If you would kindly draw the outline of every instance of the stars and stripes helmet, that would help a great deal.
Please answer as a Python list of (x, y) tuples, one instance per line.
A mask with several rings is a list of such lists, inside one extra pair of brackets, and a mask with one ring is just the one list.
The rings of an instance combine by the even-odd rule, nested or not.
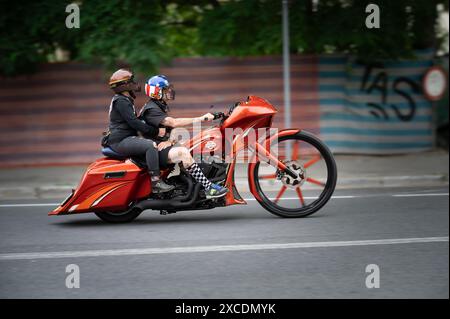
[(145, 85), (145, 91), (146, 95), (153, 99), (160, 100), (164, 98), (171, 100), (175, 100), (175, 91), (172, 84), (168, 80), (166, 76), (162, 75), (155, 75), (148, 79)]

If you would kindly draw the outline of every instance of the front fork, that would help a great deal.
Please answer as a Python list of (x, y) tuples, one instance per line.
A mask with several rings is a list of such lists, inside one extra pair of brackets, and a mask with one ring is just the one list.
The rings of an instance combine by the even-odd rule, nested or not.
[[(256, 187), (254, 174), (255, 168), (259, 160), (258, 156), (261, 156), (268, 161), (269, 164), (277, 168), (281, 171), (285, 172), (293, 178), (297, 178), (297, 174), (294, 172), (282, 162), (272, 155), (268, 149), (259, 143), (256, 143), (255, 150), (258, 151), (254, 155), (248, 166), (248, 180), (250, 191), (257, 200), (262, 201)], [(297, 134), (302, 130), (298, 129), (286, 129), (279, 132), (275, 135), (265, 141), (264, 145), (269, 146), (269, 149), (274, 140), (283, 137)]]
[(263, 159), (267, 160), (268, 163), (273, 166), (278, 168), (280, 171), (284, 171), (285, 172), (289, 175), (294, 178), (295, 178), (299, 177), (293, 171), (282, 162), (272, 155), (269, 150), (257, 142), (255, 146), (257, 153), (261, 156), (262, 154)]
[[(270, 153), (270, 146), (275, 139), (290, 135), (295, 135), (301, 131), (298, 129), (287, 129), (279, 132), (275, 135), (268, 139), (262, 145), (256, 142), (254, 150), (252, 147), (253, 155), (248, 166), (248, 180), (250, 191), (256, 199), (261, 200), (261, 199), (256, 189), (254, 171), (256, 164), (259, 160), (259, 156), (268, 161), (272, 166), (277, 167), (281, 172), (282, 170), (295, 179), (298, 175), (294, 172), (282, 162)], [(246, 204), (246, 200), (242, 199), (237, 190), (235, 185), (234, 174), (236, 163), (236, 153), (228, 168), (225, 185), (229, 190), (226, 196), (226, 206), (240, 204)]]

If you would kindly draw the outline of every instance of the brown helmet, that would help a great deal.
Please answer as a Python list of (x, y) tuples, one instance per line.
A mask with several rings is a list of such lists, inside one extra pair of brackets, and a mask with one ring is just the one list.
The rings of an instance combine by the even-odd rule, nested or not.
[(128, 91), (133, 98), (135, 98), (134, 92), (139, 92), (141, 89), (139, 85), (134, 80), (134, 75), (131, 71), (124, 69), (120, 69), (113, 73), (109, 80), (109, 85), (112, 90), (116, 93), (120, 93), (126, 91)]

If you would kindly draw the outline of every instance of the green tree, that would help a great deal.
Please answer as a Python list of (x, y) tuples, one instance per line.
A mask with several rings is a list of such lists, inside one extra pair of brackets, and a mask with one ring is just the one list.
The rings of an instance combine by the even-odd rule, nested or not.
[[(206, 55), (221, 56), (238, 56), (280, 54), (282, 50), (281, 22), (281, 0), (233, 0), (225, 1), (209, 0), (173, 1), (155, 0), (79, 0), (81, 19), (81, 29), (66, 29), (65, 24), (66, 14), (65, 7), (72, 1), (66, 0), (36, 1), (29, 0), (13, 1), (1, 0), (0, 7), (4, 9), (0, 19), (0, 73), (7, 75), (32, 72), (37, 64), (49, 60), (58, 48), (69, 52), (70, 59), (98, 63), (112, 69), (119, 66), (130, 65), (136, 70), (142, 72), (153, 72), (163, 63), (169, 62), (173, 57)], [(442, 2), (448, 11), (448, 0), (319, 0), (315, 8), (312, 0), (290, 0), (290, 35), (292, 53), (304, 52), (309, 53), (337, 52), (353, 54), (366, 61), (412, 57), (415, 49), (435, 47), (440, 40), (436, 38), (435, 25), (437, 12), (436, 5)], [(381, 29), (367, 29), (365, 25), (365, 7), (371, 2), (378, 4), (381, 10)]]
[(69, 33), (65, 27), (65, 19), (66, 17), (65, 8), (68, 2), (61, 0), (55, 0), (47, 2), (25, 1), (3, 1), (0, 4), (3, 12), (0, 16), (0, 73), (8, 75), (20, 73), (29, 73), (33, 71), (36, 64), (47, 60), (49, 54), (53, 54), (56, 48), (61, 47), (73, 52), (75, 56), (77, 49), (75, 38), (76, 40), (79, 36), (81, 29), (74, 29)]
[[(363, 60), (374, 61), (388, 58), (393, 59), (404, 57), (412, 57), (414, 49), (432, 47), (435, 43), (435, 23), (437, 15), (436, 4), (443, 3), (448, 7), (448, 1), (430, 0), (379, 0), (375, 1), (347, 0), (320, 0), (315, 9), (312, 0), (293, 0), (289, 2), (290, 40), (292, 53), (304, 52), (309, 53), (338, 52), (355, 54)], [(206, 54), (233, 55), (280, 54), (282, 49), (281, 42), (281, 1), (261, 1), (256, 0), (236, 1), (223, 1), (219, 6), (206, 11), (199, 26), (200, 50)], [(366, 29), (365, 24), (366, 15), (365, 8), (370, 3), (377, 3), (381, 11), (381, 29)]]
[(218, 5), (205, 10), (201, 21), (199, 25), (199, 51), (204, 54), (211, 55), (234, 55), (238, 56), (253, 55), (276, 54), (281, 52), (282, 43), (281, 30), (281, 1), (269, 1), (247, 0), (245, 1), (232, 1), (222, 2)]

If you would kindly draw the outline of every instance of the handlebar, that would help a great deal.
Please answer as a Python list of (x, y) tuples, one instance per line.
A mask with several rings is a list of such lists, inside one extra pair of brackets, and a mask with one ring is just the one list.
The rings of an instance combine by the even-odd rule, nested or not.
[[(213, 120), (219, 119), (221, 118), (225, 118), (225, 114), (222, 112), (216, 112), (214, 113), (210, 113), (214, 116)], [(207, 121), (207, 119), (205, 116), (204, 121)]]

